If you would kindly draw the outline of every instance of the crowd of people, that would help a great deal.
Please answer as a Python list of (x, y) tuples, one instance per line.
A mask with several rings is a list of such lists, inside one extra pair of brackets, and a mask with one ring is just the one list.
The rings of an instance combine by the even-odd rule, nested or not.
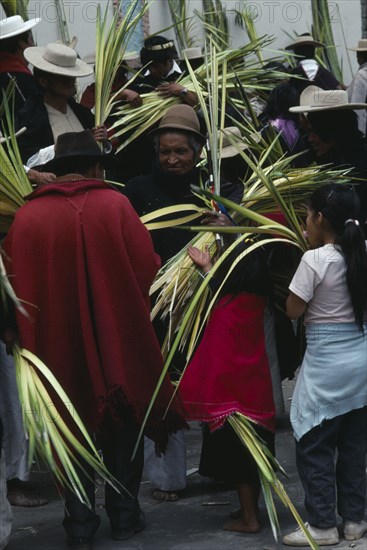
[[(202, 160), (207, 133), (196, 94), (180, 84), (181, 75), (205, 61), (199, 48), (190, 48), (179, 57), (173, 41), (157, 34), (146, 39), (139, 55), (143, 73), (129, 84), (126, 59), (114, 83), (114, 92), (123, 87), (119, 99), (136, 108), (144, 102), (140, 94), (156, 91), (162, 98), (176, 97), (179, 103), (168, 109), (158, 124), (115, 156), (115, 138), (106, 125), (95, 126), (93, 112), (95, 88), (90, 85), (79, 103), (76, 99), (76, 79), (93, 74), (92, 66), (79, 58), (73, 47), (58, 43), (34, 47), (31, 30), (40, 20), (25, 21), (18, 15), (0, 21), (1, 86), (4, 91), (14, 81), (14, 112), (17, 129), (26, 128), (17, 140), (22, 160), (34, 188), (1, 242), (5, 265), (15, 291), (24, 304), (29, 316), (1, 304), (0, 424), (2, 428), (0, 506), (0, 549), (7, 547), (12, 519), (8, 504), (31, 506), (46, 504), (44, 499), (30, 496), (22, 483), (28, 479), (27, 444), (24, 438), (11, 349), (16, 342), (41, 358), (57, 377), (91, 434), (97, 434), (105, 465), (126, 490), (120, 494), (106, 485), (106, 508), (113, 540), (126, 540), (146, 527), (138, 497), (144, 463), (158, 501), (176, 501), (186, 484), (184, 432), (192, 420), (203, 424), (203, 443), (199, 473), (228, 483), (237, 488), (240, 507), (223, 529), (256, 534), (260, 528), (258, 512), (260, 482), (255, 461), (227, 420), (237, 411), (253, 421), (257, 433), (272, 454), (275, 450), (275, 417), (281, 406), (281, 341), (274, 328), (273, 289), (269, 256), (262, 247), (246, 255), (248, 244), (244, 241), (227, 254), (232, 238), (224, 236), (215, 253), (189, 245), (193, 234), (173, 227), (149, 232), (139, 218), (162, 208), (190, 204), (204, 206), (195, 191), (208, 177)], [(282, 155), (288, 155), (296, 169), (316, 164), (350, 169), (353, 185), (330, 184), (320, 187), (311, 195), (305, 220), (310, 250), (303, 255), (291, 283), (282, 322), (292, 328), (292, 321), (304, 316), (307, 344), (292, 400), (292, 424), (296, 441), (297, 467), (304, 488), (309, 532), (320, 546), (338, 544), (336, 508), (343, 521), (343, 537), (356, 541), (366, 534), (367, 380), (367, 260), (366, 241), (367, 199), (367, 42), (364, 38), (354, 48), (360, 68), (348, 89), (316, 61), (315, 50), (325, 46), (306, 33), (285, 47), (296, 55), (296, 67), (280, 66), (284, 79), (270, 90), (259, 113), (258, 140), (278, 137)], [(163, 368), (162, 346), (169, 326), (166, 320), (149, 318), (157, 297), (148, 293), (159, 269), (184, 248), (204, 279), (220, 261), (208, 285), (216, 301), (200, 341), (186, 370), (176, 396), (171, 381), (185, 368), (185, 354), (177, 351), (149, 415), (145, 435), (131, 461), (138, 433)], [(85, 464), (79, 475), (93, 508), (87, 508), (71, 491), (65, 490), (65, 528), (69, 546), (88, 550), (101, 520), (94, 510), (93, 473)], [(234, 121), (224, 129), (220, 195), (239, 205), (250, 168), (239, 152), (252, 146), (241, 142), (241, 131)], [(234, 224), (226, 209), (203, 210), (201, 224), (218, 228)], [(309, 546), (303, 531), (297, 529), (282, 540), (288, 546)], [(117, 189), (106, 182), (106, 178), (125, 184)], [(297, 360), (288, 374), (292, 376), (299, 364)]]

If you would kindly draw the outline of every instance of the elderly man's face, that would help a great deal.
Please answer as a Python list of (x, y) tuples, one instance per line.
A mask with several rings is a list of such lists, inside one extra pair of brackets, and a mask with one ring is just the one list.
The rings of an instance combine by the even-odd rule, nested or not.
[(173, 175), (181, 175), (189, 172), (193, 170), (195, 166), (195, 153), (189, 145), (187, 136), (181, 133), (169, 132), (165, 132), (160, 135), (158, 154), (159, 162), (162, 170)]

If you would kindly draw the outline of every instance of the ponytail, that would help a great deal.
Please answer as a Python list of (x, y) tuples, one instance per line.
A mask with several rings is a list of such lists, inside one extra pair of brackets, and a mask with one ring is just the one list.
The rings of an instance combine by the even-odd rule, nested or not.
[(335, 245), (339, 245), (347, 266), (346, 277), (347, 286), (350, 296), (356, 322), (362, 332), (367, 308), (367, 255), (365, 239), (360, 223), (360, 203), (358, 195), (351, 189), (343, 185), (331, 185), (322, 186), (314, 192), (310, 200), (310, 207), (315, 212), (321, 212), (330, 225), (331, 229), (336, 233)]

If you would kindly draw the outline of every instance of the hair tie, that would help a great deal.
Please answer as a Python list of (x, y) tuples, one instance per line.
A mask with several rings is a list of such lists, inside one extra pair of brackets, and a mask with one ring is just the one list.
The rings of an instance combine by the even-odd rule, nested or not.
[(358, 220), (354, 219), (347, 219), (344, 223), (344, 224), (346, 227), (348, 223), (352, 223), (357, 226), (359, 226), (360, 225)]

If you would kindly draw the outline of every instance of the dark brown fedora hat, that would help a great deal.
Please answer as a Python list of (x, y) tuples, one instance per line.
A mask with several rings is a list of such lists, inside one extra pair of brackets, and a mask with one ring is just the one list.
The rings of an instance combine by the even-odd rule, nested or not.
[(113, 156), (104, 154), (101, 150), (94, 138), (90, 130), (87, 129), (81, 132), (70, 132), (62, 134), (58, 137), (55, 146), (55, 154), (54, 158), (43, 166), (43, 170), (52, 172), (64, 167), (67, 162), (77, 160), (84, 161), (89, 159), (100, 163), (106, 168), (112, 168), (116, 166), (116, 160)]

